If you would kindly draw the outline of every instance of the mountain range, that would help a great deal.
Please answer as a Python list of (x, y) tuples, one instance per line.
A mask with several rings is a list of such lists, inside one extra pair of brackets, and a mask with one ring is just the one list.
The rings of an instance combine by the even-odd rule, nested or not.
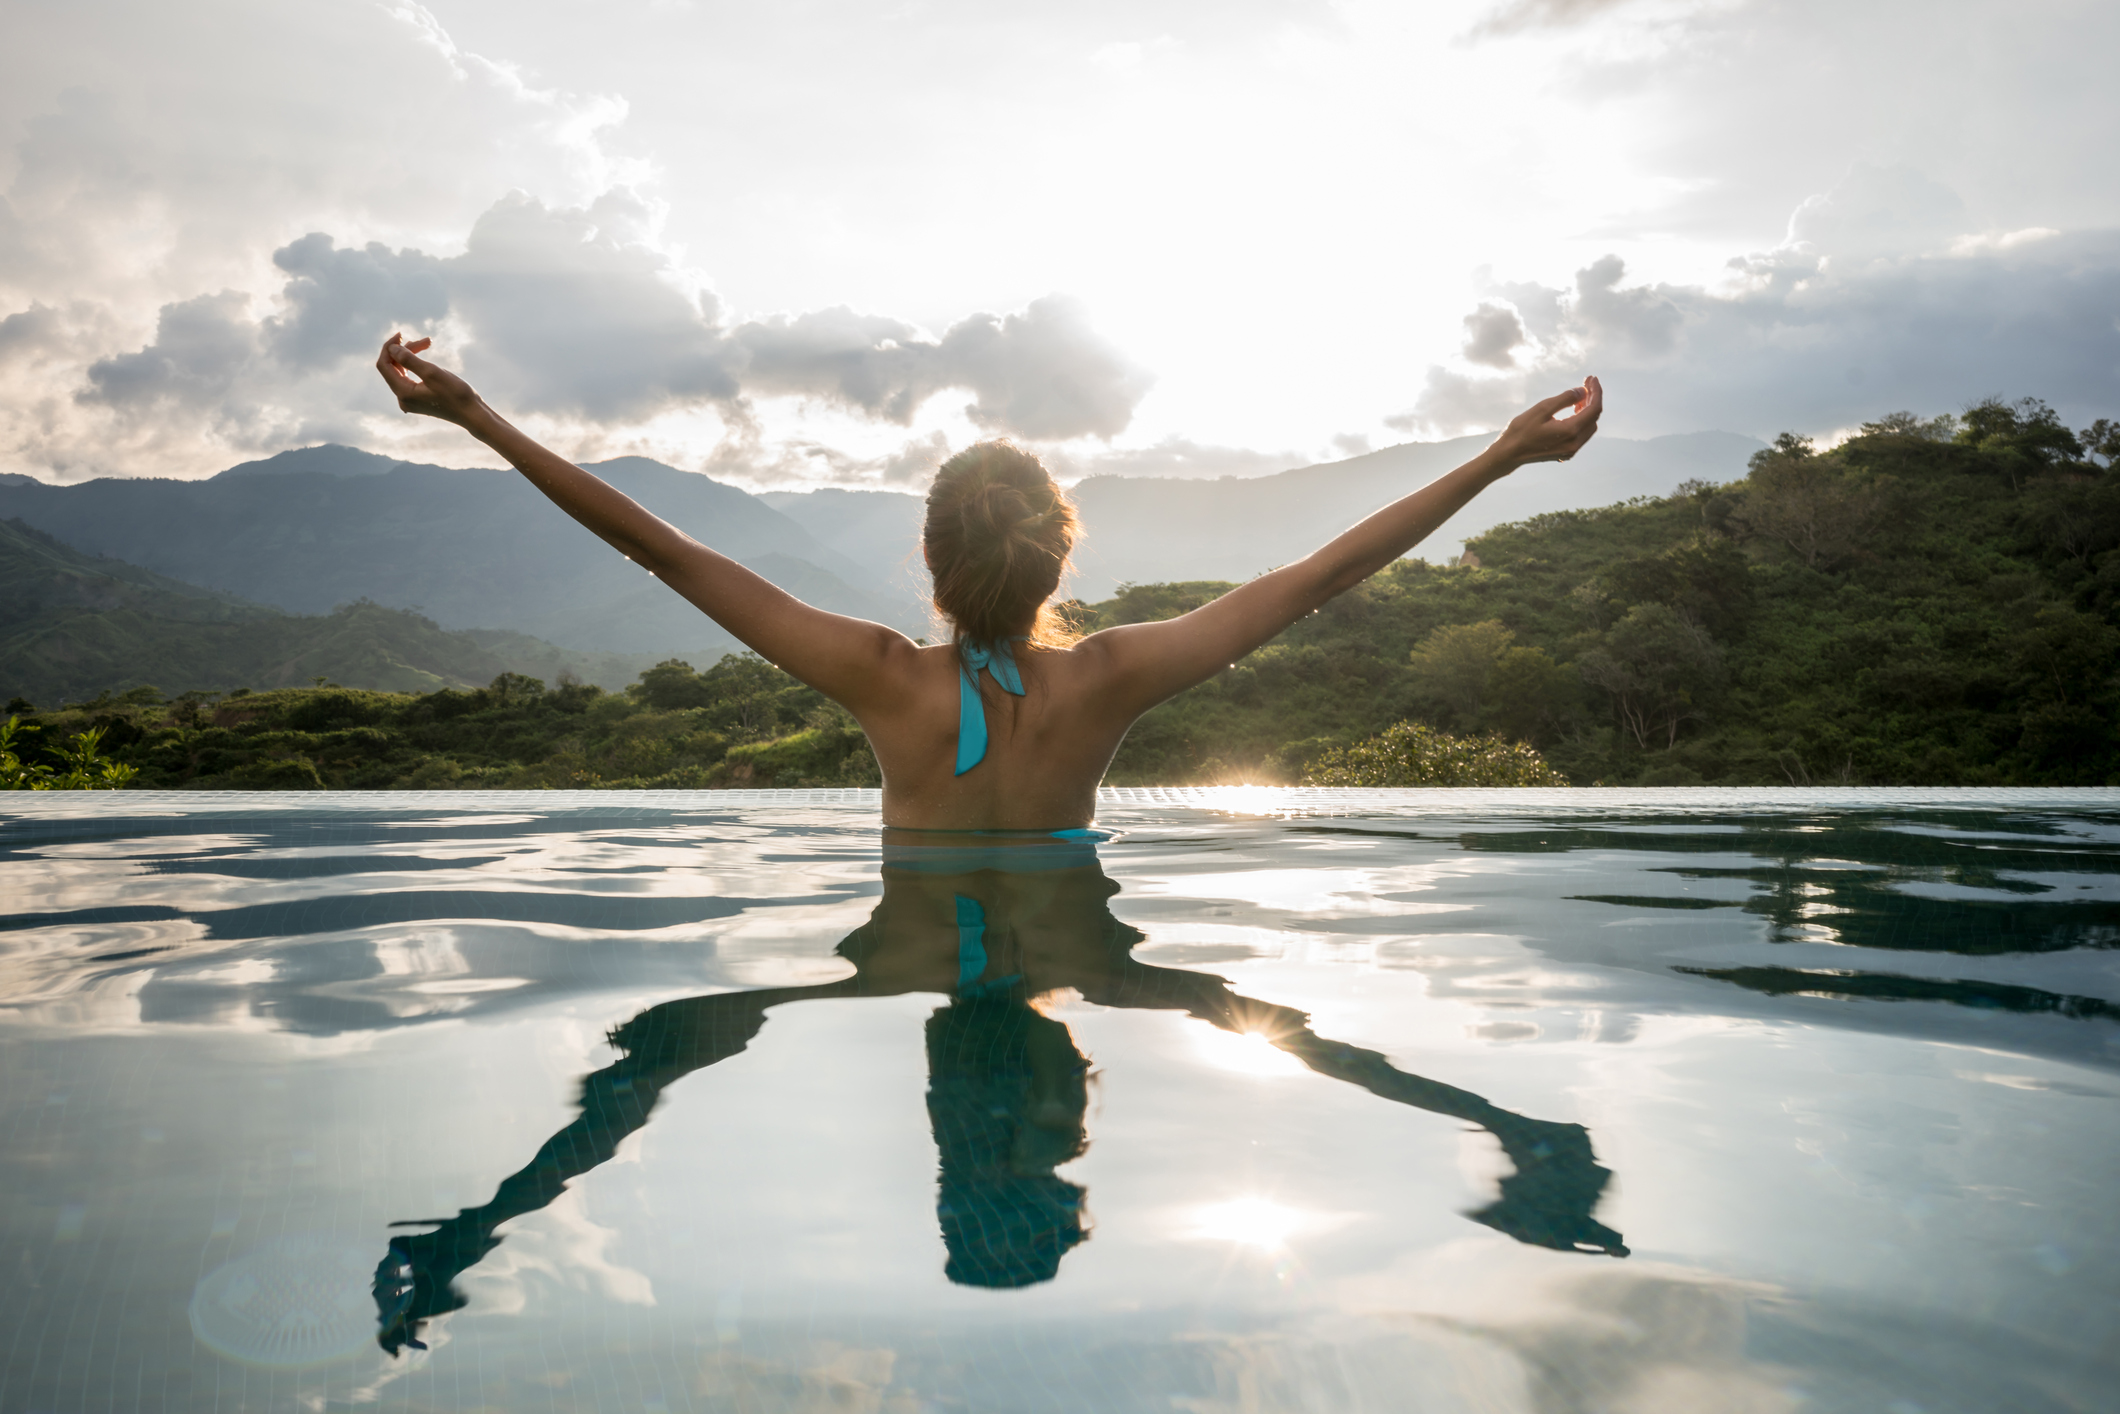
[(149, 685), (167, 692), (305, 686), (322, 679), (350, 686), (413, 692), (480, 686), (509, 671), (552, 681), (566, 673), (614, 690), (633, 680), (653, 658), (571, 652), (509, 630), (447, 631), (421, 615), (363, 600), (319, 616), (292, 615), (163, 576), (118, 560), (84, 554), (17, 520), (0, 521), (0, 698), (49, 707)]
[[(1406, 444), (1339, 461), (1253, 478), (1187, 479), (1103, 476), (1088, 477), (1071, 488), (1085, 527), (1066, 592), (1091, 602), (1108, 598), (1126, 583), (1246, 579), (1299, 558), (1370, 513), (1469, 459), (1490, 439), (1471, 436), (1443, 442)], [(1669, 493), (1687, 479), (1728, 482), (1744, 476), (1747, 460), (1765, 444), (1736, 434), (1704, 432), (1640, 440), (1600, 437), (1569, 463), (1528, 466), (1487, 490), (1416, 552), (1432, 562), (1455, 562), (1467, 541), (1494, 527), (1558, 510), (1601, 506)], [(828, 489), (808, 492), (766, 492), (760, 497), (877, 580), (917, 594), (920, 575), (916, 552), (923, 502), (909, 493)]]
[[(389, 607), (417, 609), (447, 629), (504, 628), (584, 652), (718, 655), (738, 646), (712, 622), (556, 512), (512, 470), (455, 469), (401, 462), (328, 444), (242, 465), (202, 481), (106, 478), (68, 486), (0, 484), (0, 518), (16, 518), (81, 551), (116, 558), (178, 580), (297, 614), (318, 614), (364, 597)], [(918, 611), (877, 586), (848, 584), (864, 573), (796, 523), (740, 489), (641, 458), (620, 458), (591, 468), (646, 507), (822, 607), (898, 623)]]
[[(0, 475), (0, 518), (21, 523), (4, 542), (11, 605), (0, 618), (16, 662), (35, 645), (37, 683), (94, 692), (134, 654), (126, 679), (170, 688), (230, 685), (170, 666), (149, 671), (152, 620), (166, 644), (247, 632), (280, 647), (215, 651), (216, 673), (256, 671), (259, 687), (309, 668), (358, 686), (433, 687), (507, 669), (626, 681), (642, 666), (672, 655), (703, 665), (740, 646), (709, 619), (565, 518), (510, 470), (442, 468), (326, 444), (239, 465), (203, 481), (110, 478), (63, 486)], [(1124, 583), (1243, 579), (1301, 556), (1350, 523), (1474, 454), (1484, 438), (1402, 446), (1259, 478), (1196, 480), (1095, 476), (1074, 487), (1086, 530), (1068, 592), (1094, 601)], [(625, 457), (589, 467), (652, 511), (812, 603), (919, 633), (927, 631), (917, 547), (923, 500), (913, 493), (835, 489), (757, 494), (644, 458)], [(1491, 489), (1420, 550), (1429, 559), (1454, 559), (1463, 540), (1493, 526), (1549, 511), (1669, 493), (1683, 479), (1734, 480), (1759, 442), (1712, 431), (1640, 441), (1602, 437), (1566, 466), (1529, 466)], [(366, 603), (331, 632), (375, 640), (333, 655), (334, 669), (294, 649), (295, 619), (328, 638), (318, 617)], [(369, 610), (416, 610), (387, 621)]]

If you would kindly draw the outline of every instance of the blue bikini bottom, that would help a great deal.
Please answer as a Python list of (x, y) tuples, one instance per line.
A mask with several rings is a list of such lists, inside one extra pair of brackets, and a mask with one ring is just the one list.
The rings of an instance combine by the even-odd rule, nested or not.
[[(925, 874), (962, 874), (983, 871), (1022, 874), (1098, 867), (1097, 843), (1115, 838), (1112, 833), (1083, 828), (1054, 831), (885, 831), (882, 847), (883, 869)], [(976, 899), (959, 893), (954, 899), (958, 941), (959, 976), (955, 995), (968, 999), (1005, 995), (1023, 979), (1015, 975), (982, 982), (990, 961), (984, 943), (986, 922), (984, 906)]]
[(1055, 831), (922, 831), (885, 829), (882, 845), (882, 860), (884, 869), (927, 874), (957, 874), (991, 870), (1004, 873), (1035, 873), (1097, 866), (1096, 844), (1116, 838), (1112, 832), (1083, 829)]

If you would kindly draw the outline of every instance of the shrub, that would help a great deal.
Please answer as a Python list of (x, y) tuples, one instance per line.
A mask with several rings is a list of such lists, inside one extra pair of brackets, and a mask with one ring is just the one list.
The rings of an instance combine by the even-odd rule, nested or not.
[(49, 753), (57, 757), (58, 766), (23, 761), (15, 748), (18, 733), (40, 731), (40, 726), (21, 722), (18, 716), (10, 715), (0, 727), (0, 789), (57, 790), (123, 789), (139, 774), (136, 767), (101, 756), (99, 748), (105, 729), (93, 728), (76, 734), (67, 745), (54, 748)]
[(1495, 735), (1456, 738), (1420, 723), (1404, 720), (1375, 737), (1321, 755), (1304, 774), (1305, 785), (1355, 787), (1462, 786), (1533, 787), (1571, 784), (1531, 746)]

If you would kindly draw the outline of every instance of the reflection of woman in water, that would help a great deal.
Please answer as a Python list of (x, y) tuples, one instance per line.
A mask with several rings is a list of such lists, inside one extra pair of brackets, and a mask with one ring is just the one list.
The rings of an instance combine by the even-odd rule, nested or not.
[(698, 996), (649, 1008), (611, 1033), (623, 1057), (584, 1081), (580, 1114), (482, 1204), (418, 1234), (395, 1236), (376, 1276), (381, 1345), (393, 1353), (416, 1342), (421, 1321), (463, 1305), (450, 1282), (499, 1243), (495, 1227), (551, 1203), (570, 1180), (610, 1158), (625, 1137), (644, 1124), (663, 1090), (686, 1074), (745, 1050), (772, 1008), (809, 999), (940, 993), (951, 999), (926, 1021), (929, 1116), (941, 1166), (937, 1212), (952, 1283), (987, 1288), (1022, 1287), (1054, 1278), (1064, 1254), (1084, 1238), (1083, 1189), (1054, 1172), (1086, 1149), (1087, 1062), (1064, 1024), (1044, 1012), (1043, 1001), (1065, 988), (1102, 1007), (1182, 1011), (1225, 1030), (1261, 1035), (1314, 1070), (1398, 1103), (1472, 1122), (1496, 1136), (1514, 1166), (1497, 1201), (1471, 1216), (1517, 1240), (1556, 1249), (1626, 1254), (1619, 1235), (1592, 1216), (1607, 1179), (1581, 1126), (1530, 1119), (1495, 1107), (1475, 1094), (1397, 1070), (1378, 1053), (1319, 1038), (1301, 1012), (1238, 995), (1219, 976), (1143, 964), (1130, 954), (1144, 935), (1113, 917), (1106, 904), (1119, 888), (1103, 874), (1091, 840), (994, 834), (976, 839), (906, 831), (886, 835), (882, 902), (837, 948), (855, 972), (837, 983)]
[(1582, 1129), (1521, 1119), (1464, 1092), (1396, 1072), (1377, 1054), (1317, 1039), (1300, 1013), (1239, 997), (1209, 975), (1146, 967), (1127, 956), (1135, 936), (1104, 909), (1111, 887), (1080, 840), (1094, 813), (1095, 789), (1130, 725), (1150, 708), (1213, 675), (1410, 550), (1486, 486), (1528, 463), (1568, 459), (1593, 436), (1603, 403), (1597, 380), (1532, 406), (1473, 460), (1372, 515), (1315, 552), (1171, 621), (1120, 626), (1073, 640), (1050, 607), (1076, 537), (1075, 509), (1034, 456), (1006, 442), (979, 443), (944, 463), (928, 494), (922, 546), (949, 641), (921, 646), (894, 629), (813, 608), (677, 529), (510, 426), (464, 381), (392, 335), (376, 365), (403, 410), (454, 422), (507, 459), (565, 512), (674, 589), (763, 657), (847, 708), (864, 728), (882, 772), (887, 892), (871, 922), (841, 945), (856, 974), (832, 986), (707, 997), (653, 1008), (614, 1033), (626, 1057), (587, 1081), (582, 1114), (484, 1206), (394, 1244), (376, 1279), (386, 1348), (411, 1341), (419, 1319), (454, 1305), (447, 1281), (491, 1246), (496, 1223), (551, 1202), (567, 1178), (597, 1164), (644, 1118), (664, 1084), (745, 1047), (770, 1006), (807, 997), (942, 992), (955, 998), (929, 1025), (930, 1110), (943, 1160), (943, 1223), (953, 1280), (1004, 1287), (1048, 1279), (1080, 1233), (1080, 1192), (1051, 1171), (1081, 1147), (1082, 1059), (1063, 1028), (1030, 1002), (1068, 986), (1105, 1005), (1182, 1010), (1226, 1029), (1261, 1032), (1312, 1068), (1394, 1100), (1472, 1120), (1497, 1134), (1518, 1170), (1480, 1220), (1529, 1242), (1617, 1250), (1617, 1237), (1588, 1216), (1603, 1181)]

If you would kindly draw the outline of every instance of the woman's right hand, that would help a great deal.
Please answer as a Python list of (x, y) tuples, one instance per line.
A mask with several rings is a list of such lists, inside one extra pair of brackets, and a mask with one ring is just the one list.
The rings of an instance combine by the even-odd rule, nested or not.
[[(1582, 387), (1539, 402), (1511, 421), (1492, 449), (1499, 457), (1514, 464), (1568, 460), (1594, 435), (1602, 407), (1602, 389), (1597, 377), (1587, 377)], [(1574, 412), (1564, 419), (1558, 415), (1573, 406)]]
[(407, 345), (400, 334), (394, 333), (382, 348), (376, 365), (403, 412), (431, 416), (466, 428), (474, 415), (486, 410), (483, 400), (461, 376), (417, 356), (432, 344), (426, 337)]

